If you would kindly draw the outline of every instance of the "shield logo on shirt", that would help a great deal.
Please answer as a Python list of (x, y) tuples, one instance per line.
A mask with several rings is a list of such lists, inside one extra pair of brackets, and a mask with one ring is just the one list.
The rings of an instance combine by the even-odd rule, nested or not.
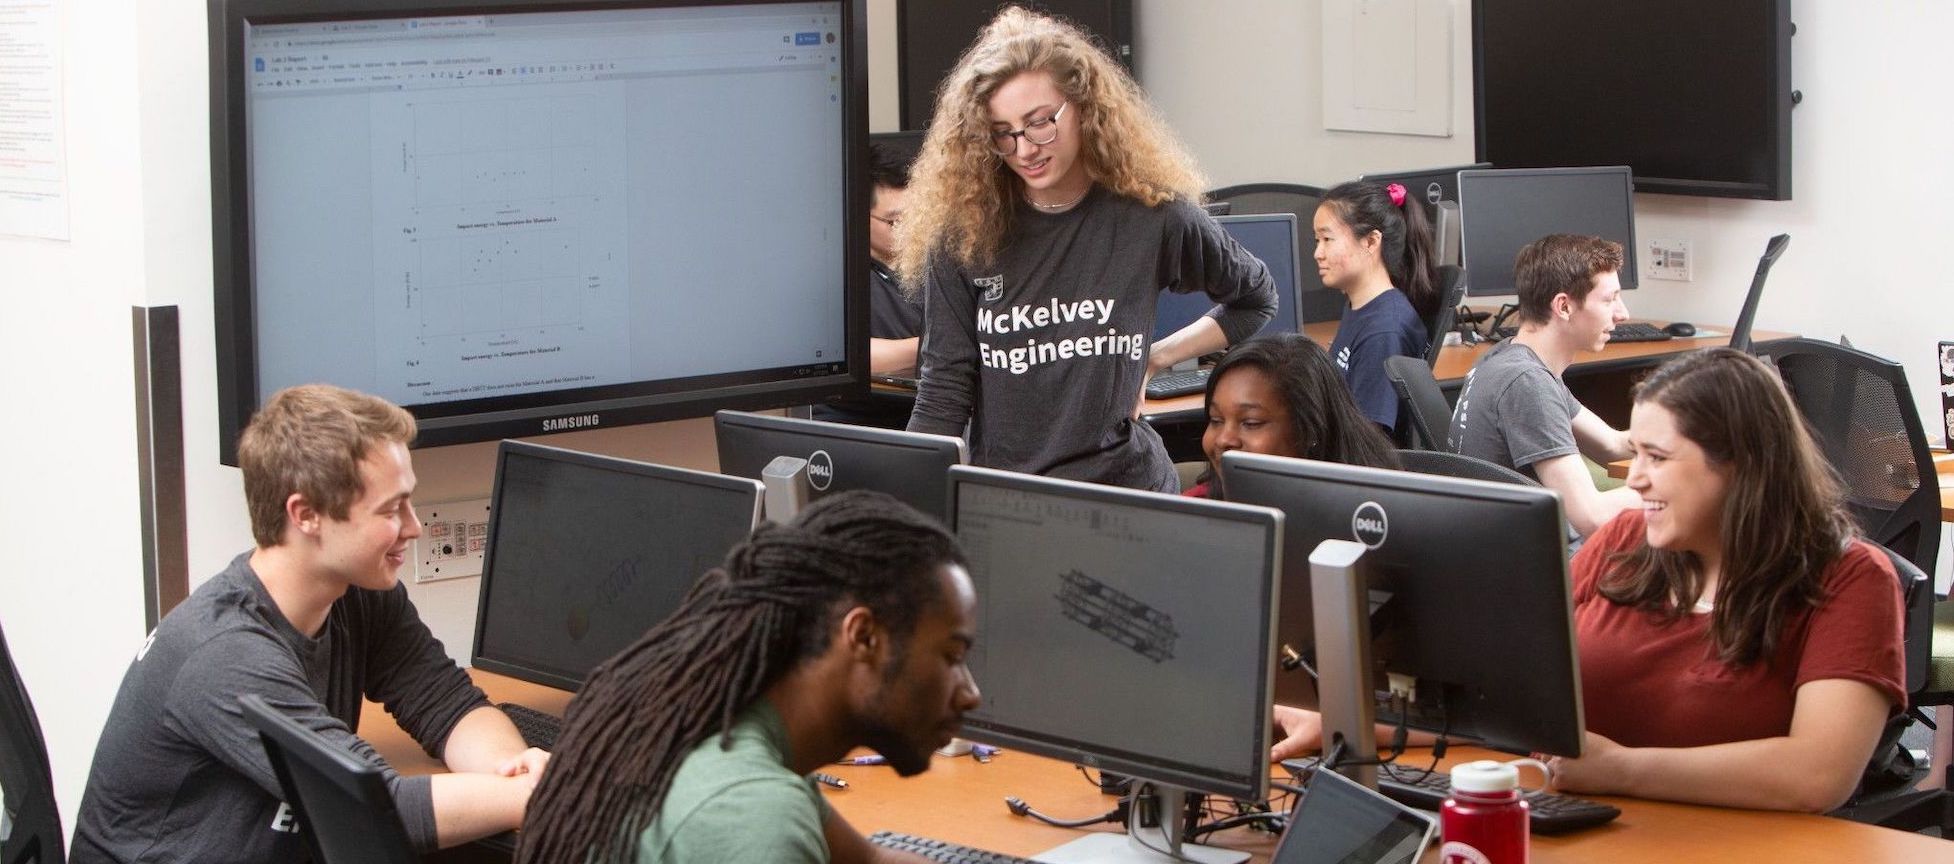
[(998, 301), (1002, 298), (1003, 288), (1003, 276), (998, 275), (974, 279), (972, 283), (985, 290), (981, 297), (981, 303), (993, 303)]

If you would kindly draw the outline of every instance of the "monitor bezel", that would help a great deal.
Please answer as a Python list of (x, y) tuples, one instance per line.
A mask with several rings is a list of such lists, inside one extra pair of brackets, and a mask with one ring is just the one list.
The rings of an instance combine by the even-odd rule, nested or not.
[[(1639, 288), (1639, 275), (1635, 224), (1634, 177), (1629, 165), (1542, 168), (1478, 169), (1461, 170), (1457, 176), (1460, 224), (1460, 263), (1471, 277), (1468, 286), (1468, 296), (1513, 295), (1517, 289), (1514, 285), (1493, 286), (1483, 266), (1475, 269), (1467, 257), (1472, 245), (1473, 212), (1467, 191), (1468, 184), (1486, 179), (1495, 182), (1553, 176), (1619, 175), (1623, 184), (1627, 235), (1623, 243), (1623, 264), (1617, 276), (1624, 290)], [(1514, 262), (1506, 261), (1501, 272), (1511, 271)]]
[(969, 466), (957, 466), (949, 469), (948, 508), (951, 532), (956, 532), (958, 492), (966, 484), (985, 485), (1015, 491), (1058, 496), (1094, 503), (1138, 507), (1249, 524), (1272, 534), (1261, 565), (1268, 577), (1260, 602), (1269, 613), (1261, 623), (1263, 651), (1254, 670), (1228, 670), (1257, 677), (1257, 718), (1252, 729), (1251, 763), (1246, 772), (1208, 771), (1214, 766), (1189, 766), (1166, 757), (1130, 753), (1040, 734), (1036, 729), (992, 723), (976, 725), (966, 716), (962, 730), (965, 737), (1181, 788), (1253, 801), (1267, 798), (1269, 765), (1266, 755), (1272, 745), (1276, 626), (1283, 561), (1282, 537), (1284, 514), (1274, 509)]
[[(1440, 201), (1452, 201), (1457, 204), (1458, 172), (1469, 170), (1486, 170), (1495, 167), (1489, 162), (1476, 162), (1467, 164), (1434, 167), (1423, 169), (1410, 169), (1391, 171), (1372, 172), (1360, 175), (1358, 179), (1365, 182), (1380, 183), (1398, 182), (1407, 179), (1423, 179), (1441, 176), (1450, 176), (1452, 183), (1452, 195), (1448, 197), (1441, 196)], [(1412, 197), (1427, 205), (1428, 209), (1435, 208), (1438, 202), (1430, 201), (1424, 194)], [(1411, 190), (1407, 191), (1425, 192), (1429, 190)]]
[(498, 657), (492, 652), (484, 654), (484, 643), (489, 615), (485, 614), (492, 599), (493, 578), (498, 542), (502, 527), (505, 466), (511, 457), (536, 459), (704, 487), (717, 491), (751, 494), (752, 502), (749, 532), (761, 522), (762, 486), (758, 481), (533, 443), (504, 439), (498, 447), (486, 542), (479, 583), (470, 659), (471, 666), (533, 683), (576, 693), (591, 670), (574, 677), (563, 669), (548, 669)]
[[(954, 461), (945, 463), (945, 467), (968, 464), (968, 447), (962, 439), (950, 436), (731, 410), (720, 410), (713, 415), (716, 460), (722, 474), (727, 473), (725, 453), (728, 449), (728, 430), (749, 429), (810, 439), (840, 440), (855, 445), (896, 448), (917, 453), (952, 456)], [(929, 515), (946, 515), (944, 511), (931, 509), (942, 505), (940, 501), (923, 505), (916, 502), (904, 502)], [(817, 498), (858, 487), (851, 486), (838, 490), (817, 490)], [(818, 447), (806, 453), (778, 453), (772, 454), (809, 458)], [(757, 472), (753, 475), (732, 474), (728, 476), (749, 476), (753, 479), (760, 479)]]
[[(822, 402), (829, 397), (862, 392), (868, 386), (868, 224), (858, 216), (870, 208), (866, 183), (867, 97), (866, 0), (825, 0), (839, 3), (842, 80), (841, 141), (844, 354), (839, 372), (814, 369), (813, 364), (638, 381), (513, 396), (404, 406), (417, 417), (418, 434), (410, 447), (429, 447), (706, 416), (719, 408), (763, 409)], [(552, 3), (529, 0), (210, 0), (208, 17), (213, 289), (220, 464), (237, 465), (236, 439), (260, 404), (255, 269), (252, 253), (250, 152), (247, 135), (245, 37), (248, 27), (349, 19), (796, 4), (810, 0), (568, 0)]]

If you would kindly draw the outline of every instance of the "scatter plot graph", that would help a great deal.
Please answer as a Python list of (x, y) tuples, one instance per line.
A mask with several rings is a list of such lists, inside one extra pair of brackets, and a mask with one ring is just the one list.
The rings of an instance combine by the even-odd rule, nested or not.
[(414, 188), (414, 206), (421, 208), (503, 203), (601, 194), (604, 186), (597, 143), (608, 132), (599, 97), (571, 97), (562, 99), (420, 102), (409, 105), (414, 126), (408, 155)]
[(582, 252), (576, 232), (561, 230), (523, 230), (419, 241), (421, 338), (501, 332), (578, 324), (582, 322), (582, 296), (592, 276), (579, 272)]

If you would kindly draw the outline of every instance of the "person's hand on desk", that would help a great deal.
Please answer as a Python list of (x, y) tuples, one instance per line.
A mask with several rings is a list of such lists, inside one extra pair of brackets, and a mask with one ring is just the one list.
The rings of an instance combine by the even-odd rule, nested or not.
[(1321, 715), (1315, 711), (1278, 704), (1272, 707), (1276, 732), (1283, 736), (1272, 748), (1270, 757), (1272, 763), (1303, 756), (1321, 749), (1322, 739), (1322, 728)]
[(1627, 778), (1630, 766), (1629, 749), (1606, 737), (1590, 731), (1584, 733), (1582, 748), (1583, 756), (1578, 758), (1557, 756), (1544, 758), (1550, 770), (1550, 784), (1558, 791), (1573, 793), (1602, 794), (1626, 794)]

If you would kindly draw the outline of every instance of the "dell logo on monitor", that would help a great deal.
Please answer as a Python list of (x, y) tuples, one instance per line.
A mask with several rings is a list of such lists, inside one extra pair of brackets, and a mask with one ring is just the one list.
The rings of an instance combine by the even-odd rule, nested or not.
[(1385, 511), (1378, 503), (1367, 501), (1362, 504), (1354, 511), (1351, 524), (1353, 538), (1371, 549), (1377, 549), (1383, 545), (1388, 535), (1388, 521)]
[(824, 450), (816, 450), (809, 456), (806, 470), (810, 486), (817, 491), (826, 491), (832, 483), (834, 472), (831, 456)]

